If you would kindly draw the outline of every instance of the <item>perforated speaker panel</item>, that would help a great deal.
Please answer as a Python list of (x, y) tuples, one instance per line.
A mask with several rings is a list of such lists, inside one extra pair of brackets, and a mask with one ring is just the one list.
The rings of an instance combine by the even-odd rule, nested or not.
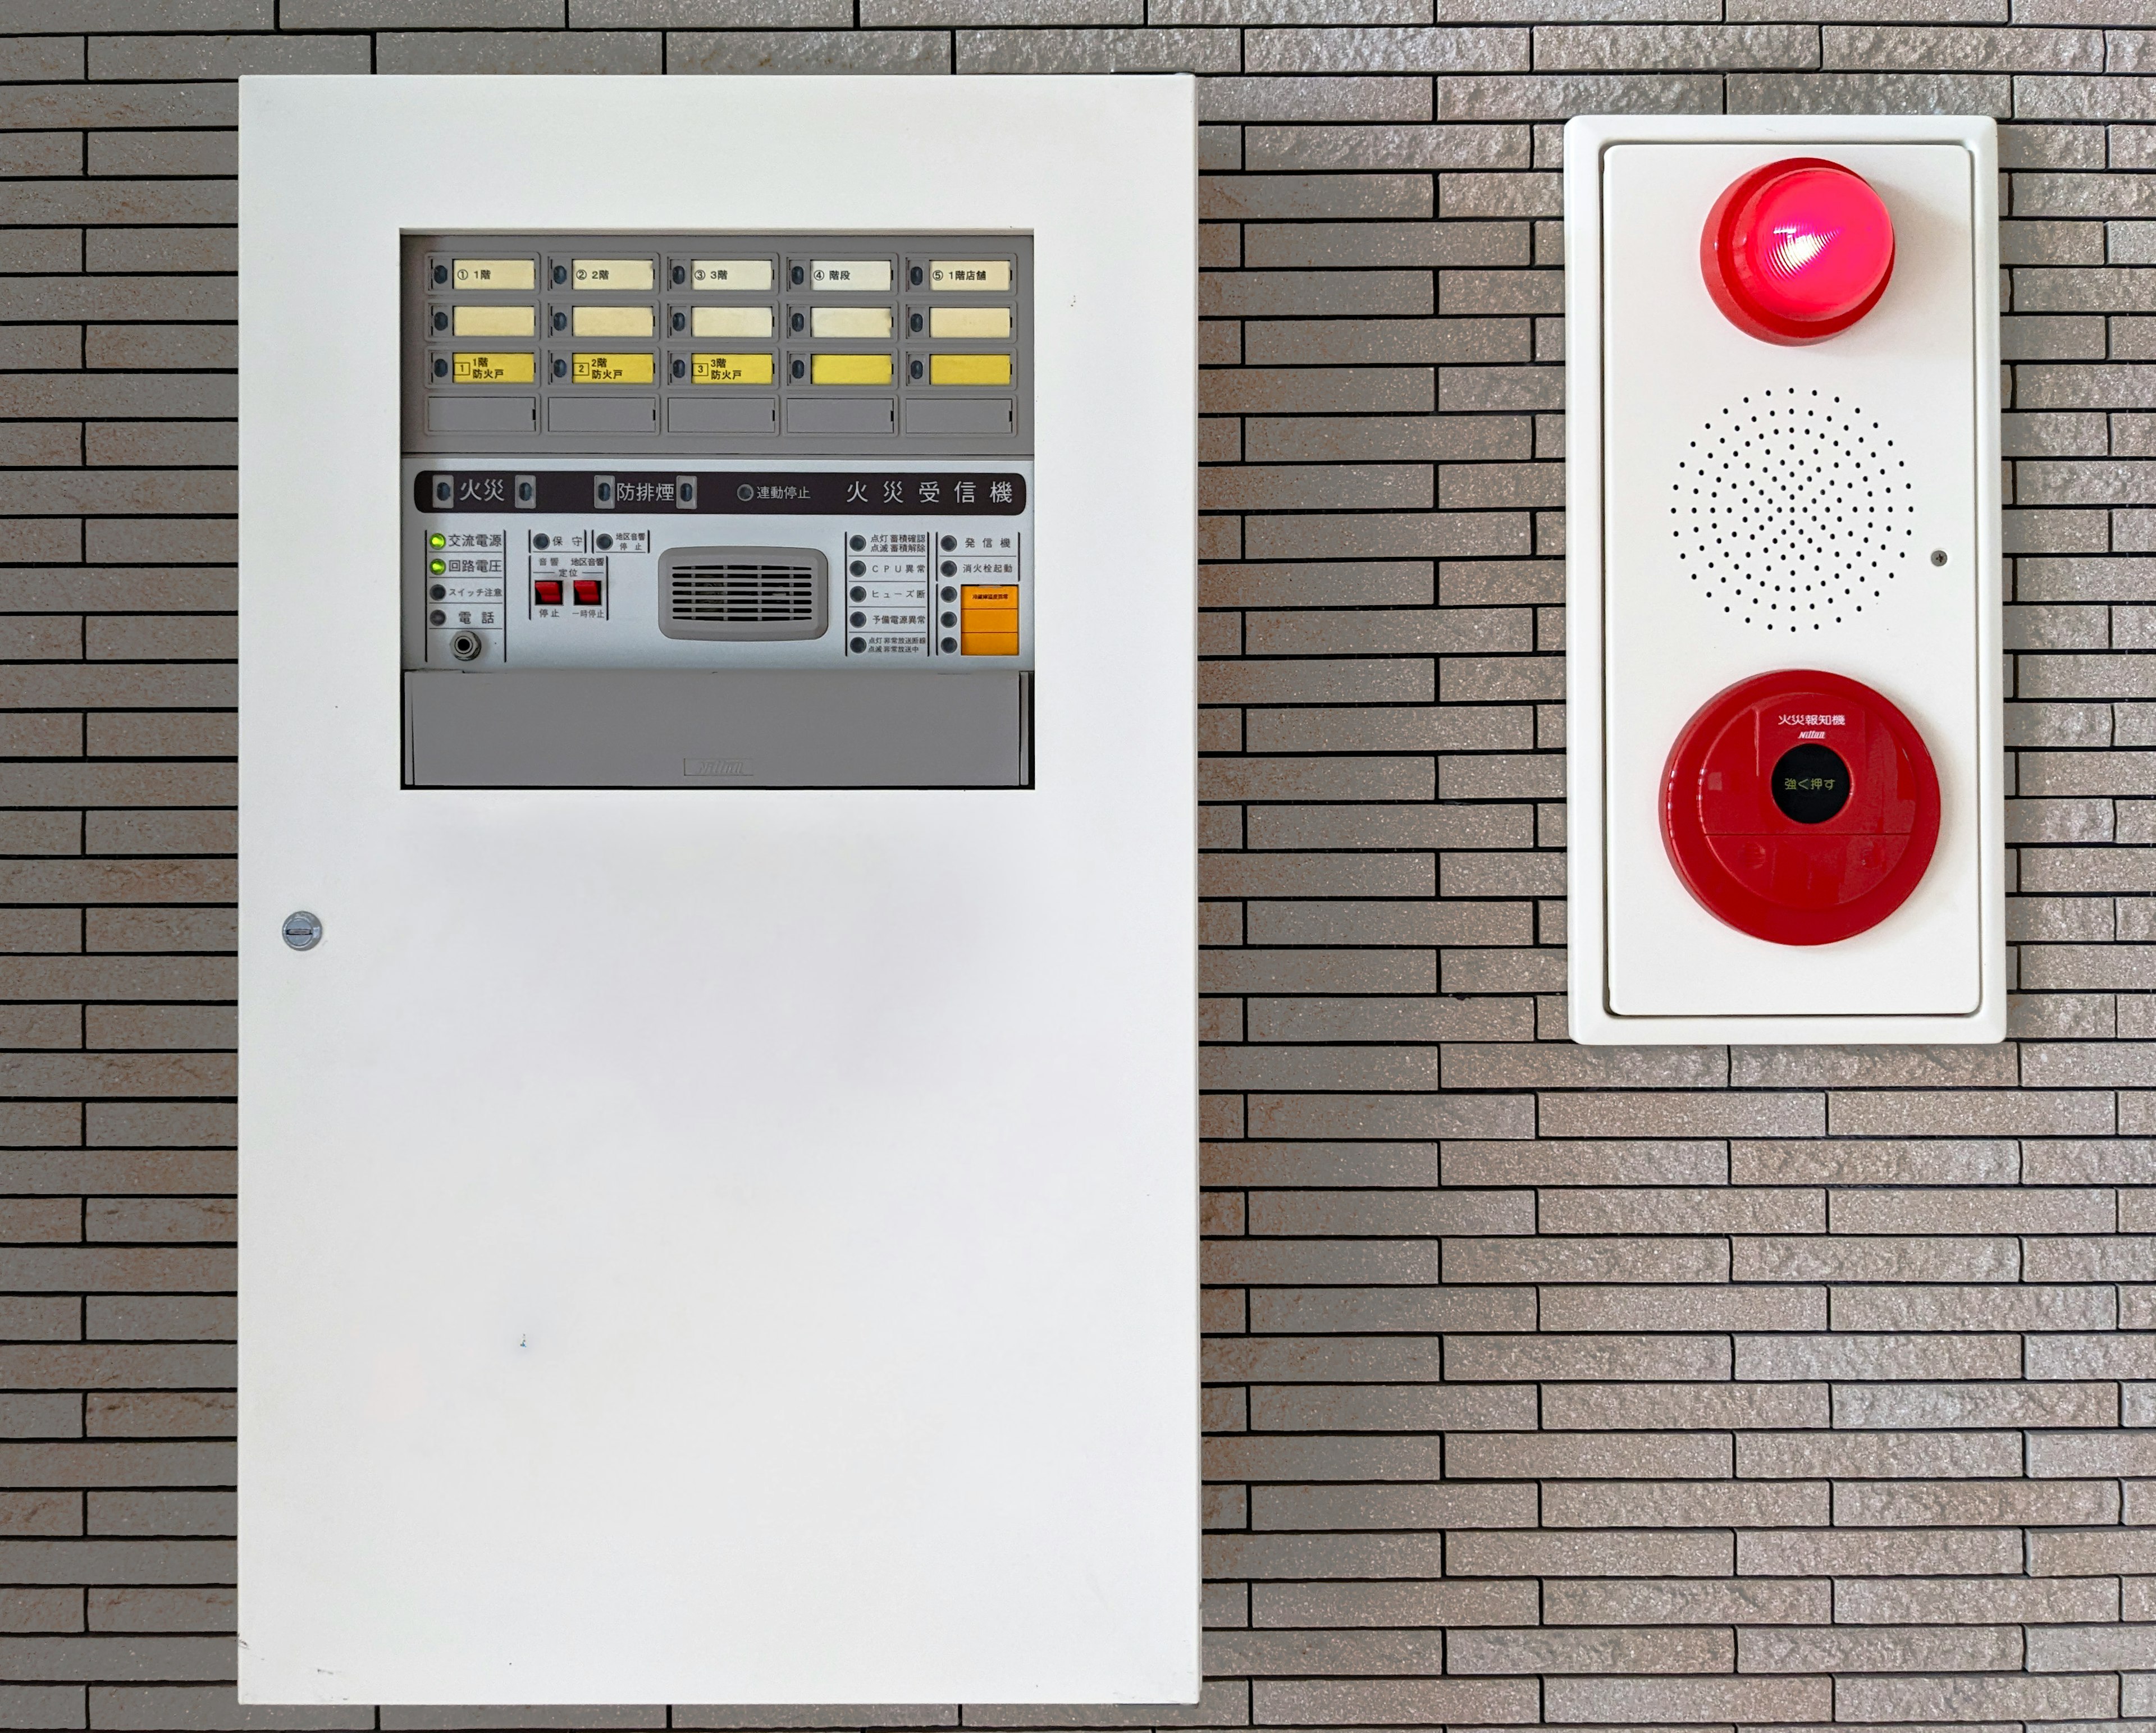
[(1917, 556), (1907, 460), (1876, 414), (1830, 392), (1786, 387), (1756, 391), (1717, 411), (1702, 423), (1679, 458), (1670, 491), (1669, 523), (1678, 567), (1706, 602), (1732, 620), (1773, 633), (1808, 635), (1856, 622)]

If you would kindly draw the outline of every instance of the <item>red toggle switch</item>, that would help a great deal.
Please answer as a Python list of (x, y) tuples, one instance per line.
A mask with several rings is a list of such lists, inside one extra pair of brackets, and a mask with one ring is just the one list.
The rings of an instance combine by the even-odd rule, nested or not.
[(533, 582), (533, 602), (537, 606), (561, 606), (563, 600), (563, 582), (558, 579), (535, 579)]
[(581, 578), (573, 580), (573, 592), (575, 605), (581, 607), (596, 607), (601, 604), (603, 587), (602, 580)]
[(1790, 157), (1752, 171), (1727, 187), (1712, 209), (1701, 238), (1701, 260), (1706, 284), (1717, 306), (1739, 329), (1765, 341), (1792, 346), (1817, 342), (1855, 326), (1877, 304), (1891, 278), (1896, 253), (1891, 216), (1867, 181), (1851, 169), (1823, 159)]

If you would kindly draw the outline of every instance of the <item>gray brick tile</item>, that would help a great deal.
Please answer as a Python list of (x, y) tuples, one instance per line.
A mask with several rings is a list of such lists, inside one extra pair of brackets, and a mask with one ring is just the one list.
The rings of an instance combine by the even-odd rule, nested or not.
[(1948, 1628), (1912, 1627), (1856, 1629), (1757, 1628), (1738, 1632), (1738, 1671), (1747, 1674), (1831, 1673), (1886, 1674), (2019, 1669), (2023, 1657), (2022, 1633), (2019, 1625), (1964, 1625)]
[(1250, 1591), (1251, 1623), (1257, 1628), (1465, 1628), (1512, 1623), (1533, 1613), (1533, 1585), (1517, 1583), (1431, 1582), (1286, 1582), (1254, 1584)]
[(2013, 111), (2010, 78), (2004, 74), (1961, 72), (1840, 71), (1817, 73), (1732, 73), (1727, 79), (1727, 107), (1731, 113), (1917, 113), (1946, 112), (2003, 115)]
[(1434, 213), (1434, 192), (1427, 174), (1273, 174), (1209, 175), (1200, 177), (1199, 210), (1202, 218), (1226, 221), (1272, 219), (1429, 218)]
[(1709, 1284), (1696, 1286), (1552, 1287), (1543, 1289), (1539, 1307), (1543, 1327), (1555, 1330), (1604, 1330), (1641, 1332), (1712, 1331), (1815, 1331), (1824, 1327), (1827, 1314), (1827, 1295), (1824, 1289), (1788, 1285), (1759, 1288)]
[[(1301, 566), (1289, 563), (1203, 567), (1199, 573), (1201, 607), (1241, 608), (1386, 605), (1426, 606), (1432, 601), (1432, 566), (1427, 561), (1384, 561)], [(2103, 710), (2107, 730), (2110, 710)]]
[(666, 69), (671, 73), (725, 74), (766, 73), (795, 74), (942, 74), (952, 71), (950, 37), (946, 33), (926, 31), (786, 31), (670, 32), (666, 39)]
[(1531, 1533), (1483, 1532), (1452, 1536), (1447, 1549), (1447, 1574), (1454, 1576), (1574, 1577), (1597, 1577), (1613, 1572), (1624, 1576), (1727, 1577), (1731, 1572), (1734, 1550), (1727, 1534), (1604, 1530), (1569, 1533), (1550, 1531)]
[(2039, 1678), (2001, 1674), (1958, 1674), (1938, 1677), (1851, 1678), (1839, 1683), (1836, 1710), (1853, 1719), (1887, 1720), (1971, 1720), (1999, 1719), (2059, 1720), (2102, 1717), (2117, 1712), (2118, 1677), (2056, 1675)]
[(1437, 118), (1445, 120), (1528, 120), (1568, 118), (1578, 113), (1712, 113), (1721, 108), (1720, 79), (1711, 74), (1573, 74), (1522, 75), (1455, 75), (1437, 81)]
[(2106, 165), (2106, 141), (2102, 132), (2093, 127), (2043, 126), (2004, 126), (1999, 131), (1999, 164), (2004, 169), (2099, 169)]
[[(1135, 25), (1147, 23), (1143, 0), (862, 0), (857, 20), (841, 15), (835, 23), (856, 22), (869, 28), (979, 26), (983, 25), (1048, 26)], [(764, 7), (777, 15), (753, 19), (753, 23), (787, 23), (782, 8), (763, 0)], [(844, 15), (848, 9), (841, 4), (834, 9)], [(713, 18), (713, 23), (732, 22)]]
[(2019, 1573), (2021, 1568), (2021, 1536), (2010, 1530), (1881, 1529), (1743, 1534), (1738, 1536), (1738, 1569), (1746, 1574), (1863, 1576), (2003, 1575)]
[(2011, 28), (1953, 26), (1829, 24), (1821, 33), (1825, 65), (1832, 68), (1857, 68), (1874, 71), (1910, 69), (2029, 73), (2096, 73), (2103, 70), (2103, 44), (2100, 31), (2036, 28), (2020, 23)]
[(1842, 1428), (1965, 1428), (2026, 1426), (2057, 1427), (2111, 1426), (2118, 1423), (2118, 1388), (2112, 1383), (1945, 1382), (1920, 1383), (1842, 1383), (1833, 1387), (1833, 1424)]
[(1751, 1679), (1551, 1679), (1544, 1687), (1545, 1720), (1552, 1724), (1691, 1722), (1750, 1717), (1779, 1722), (1825, 1720), (1831, 1712), (1835, 1682), (1824, 1676), (1810, 1678)]
[[(565, 20), (562, 0), (447, 0), (447, 3), (430, 4), (425, 0), (290, 0), (277, 8), (276, 28), (304, 29), (460, 28), (504, 29), (559, 28), (566, 22), (585, 25), (624, 21), (579, 17)], [(260, 28), (270, 28), (270, 21), (264, 18)]]
[(1529, 65), (1529, 38), (1527, 30), (1449, 27), (1337, 27), (1323, 29), (1256, 29), (1245, 38), (1245, 69), (1254, 74), (1373, 73), (1378, 72), (1457, 73), (1522, 71)]
[[(1129, 28), (995, 30), (964, 28), (956, 33), (956, 66), (958, 72), (973, 74), (1054, 74), (1167, 71), (1235, 73), (1242, 70), (1238, 32), (1199, 28), (1150, 29)], [(1209, 114), (1206, 119), (1245, 118)]]
[[(370, 72), (370, 44), (366, 38), (354, 35), (102, 35), (90, 39), (87, 59), (88, 76), (99, 81), (228, 79), (248, 74), (362, 73)], [(177, 118), (129, 121), (100, 118), (86, 124), (186, 125)], [(116, 93), (100, 92), (95, 100), (112, 102)]]
[(1548, 1095), (1540, 1100), (1539, 1129), (1543, 1136), (1557, 1137), (1594, 1136), (1819, 1136), (1825, 1129), (1825, 1098), (1815, 1092), (1792, 1092), (1693, 1095), (1642, 1091), (1614, 1095)]
[(2016, 1376), (2020, 1367), (2020, 1342), (2009, 1335), (1815, 1334), (1739, 1337), (1735, 1343), (1735, 1376), (1748, 1379), (1813, 1381), (1846, 1379), (1946, 1381)]
[(2061, 1278), (2051, 1274), (2046, 1285), (2033, 1285), (2039, 1274), (2032, 1269), (2030, 1285), (1837, 1287), (1832, 1294), (1832, 1319), (1835, 1330), (1922, 1331), (2107, 1330), (2117, 1326), (2116, 1294), (2110, 1286), (2057, 1286)]
[(2002, 264), (2102, 265), (2106, 258), (2104, 225), (2091, 222), (2035, 219), (2002, 221), (1999, 238)]
[(1825, 1194), (1811, 1187), (1658, 1187), (1621, 1189), (1552, 1189), (1541, 1196), (1537, 1213), (1539, 1230), (1548, 1233), (1616, 1233), (1652, 1234), (1671, 1233), (1821, 1233), (1825, 1224)]
[(1427, 77), (1209, 77), (1199, 84), (1199, 116), (1206, 120), (1263, 122), (1429, 122), (1433, 117), (1431, 82)]
[(1457, 1634), (1448, 1643), (1447, 1670), (1456, 1674), (1566, 1674), (1721, 1673), (1731, 1670), (1734, 1647), (1728, 1633), (1667, 1628), (1623, 1629), (1486, 1629)]
[(1896, 1580), (1844, 1581), (1834, 1584), (1835, 1618), (1838, 1623), (1857, 1624), (1984, 1625), (1994, 1622), (2025, 1622), (2033, 1624), (2107, 1621), (2116, 1618), (2119, 1593), (2114, 1580), (2053, 1577), (2048, 1580), (2000, 1578), (1952, 1581)]
[(2020, 1241), (2009, 1238), (1970, 1238), (1934, 1232), (1899, 1236), (1881, 1232), (1854, 1236), (1799, 1232), (1797, 1235), (1753, 1235), (1729, 1247), (1729, 1277), (1743, 1283), (2010, 1283), (2020, 1275)]
[(1576, 25), (1540, 25), (1534, 33), (1535, 64), (1539, 70), (1605, 72), (1637, 70), (1658, 71), (1811, 68), (1820, 65), (1820, 33), (1808, 26), (1781, 23), (1649, 24), (1611, 23)]
[[(1738, 1434), (1737, 1473), (1746, 1479), (1831, 1478), (1835, 1479), (2005, 1478), (2022, 1472), (2022, 1434), (2009, 1431), (1881, 1431), (1852, 1433), (1762, 1433)], [(1768, 1574), (1819, 1574), (1821, 1566), (1804, 1562), (1801, 1548), (1780, 1556), (1769, 1548), (1744, 1568)], [(1931, 1567), (1934, 1571), (1977, 1574), (1998, 1567), (1986, 1565), (1941, 1562)], [(1999, 1556), (1992, 1536), (1978, 1536), (1974, 1555), (1988, 1560)], [(1877, 1574), (1926, 1574), (1922, 1568), (1880, 1570)], [(1856, 1574), (1870, 1569), (1854, 1561), (1846, 1568)]]
[(1635, 1382), (1549, 1385), (1543, 1392), (1543, 1418), (1546, 1426), (1573, 1430), (1639, 1429), (1650, 1426), (1757, 1429), (1827, 1425), (1830, 1419), (1829, 1388), (1825, 1384), (1763, 1383), (1695, 1384)]
[(1245, 136), (1245, 167), (1253, 171), (1314, 170), (1404, 170), (1520, 169), (1530, 166), (1528, 129), (1515, 126), (1424, 126), (1397, 125), (1251, 126)]

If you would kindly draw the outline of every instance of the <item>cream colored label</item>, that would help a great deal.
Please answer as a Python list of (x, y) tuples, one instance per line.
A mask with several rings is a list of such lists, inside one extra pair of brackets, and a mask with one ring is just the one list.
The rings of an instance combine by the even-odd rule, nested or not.
[(848, 355), (816, 354), (812, 358), (812, 383), (819, 384), (890, 385), (893, 380), (893, 358), (889, 355)]
[(634, 337), (649, 338), (654, 335), (654, 310), (648, 305), (624, 306), (579, 305), (572, 309), (572, 333), (578, 336)]
[(694, 289), (709, 292), (766, 292), (772, 289), (774, 267), (769, 259), (744, 260), (696, 260), (691, 263), (691, 283)]
[(624, 382), (649, 384), (654, 381), (654, 356), (649, 353), (605, 354), (578, 352), (572, 356), (572, 373), (575, 383), (604, 383)]
[(536, 309), (527, 305), (457, 305), (454, 309), (454, 334), (457, 336), (502, 336), (530, 337), (535, 334)]
[(1009, 339), (1012, 331), (1012, 310), (1007, 307), (968, 306), (935, 306), (929, 312), (931, 336), (940, 339)]
[(818, 291), (888, 293), (892, 286), (892, 265), (889, 260), (815, 260), (811, 264), (811, 286)]
[(460, 290), (531, 290), (535, 286), (536, 264), (531, 259), (458, 259), (452, 261), (452, 287)]
[(455, 383), (532, 382), (534, 379), (534, 356), (530, 352), (491, 353), (457, 352), (453, 355), (453, 379)]
[(736, 337), (770, 338), (773, 330), (773, 311), (769, 306), (697, 306), (692, 310), (691, 324), (692, 335), (698, 337)]
[(812, 336), (820, 338), (889, 338), (893, 331), (893, 311), (889, 307), (856, 307), (818, 306), (811, 310)]
[(692, 382), (700, 384), (771, 384), (773, 380), (774, 357), (769, 354), (722, 354), (697, 353), (691, 356)]
[(957, 292), (963, 291), (1008, 293), (1011, 285), (1011, 265), (1009, 260), (933, 260), (929, 266), (929, 288), (934, 292)]
[(572, 262), (572, 286), (581, 290), (650, 291), (654, 287), (654, 264), (649, 259), (577, 259)]

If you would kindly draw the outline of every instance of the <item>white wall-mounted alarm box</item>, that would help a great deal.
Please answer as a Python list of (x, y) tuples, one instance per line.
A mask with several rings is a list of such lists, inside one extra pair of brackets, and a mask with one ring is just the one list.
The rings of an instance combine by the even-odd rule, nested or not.
[(1811, 116), (1578, 117), (1567, 125), (1568, 1015), (1572, 1038), (1587, 1043), (1995, 1043), (2005, 1031), (1995, 126), (1988, 118)]
[(241, 95), (241, 1096), (240, 1696), (248, 1704), (823, 1704), (1076, 1703), (1193, 1703), (1199, 1694), (1194, 831), (1195, 117), (1190, 78), (250, 78)]

